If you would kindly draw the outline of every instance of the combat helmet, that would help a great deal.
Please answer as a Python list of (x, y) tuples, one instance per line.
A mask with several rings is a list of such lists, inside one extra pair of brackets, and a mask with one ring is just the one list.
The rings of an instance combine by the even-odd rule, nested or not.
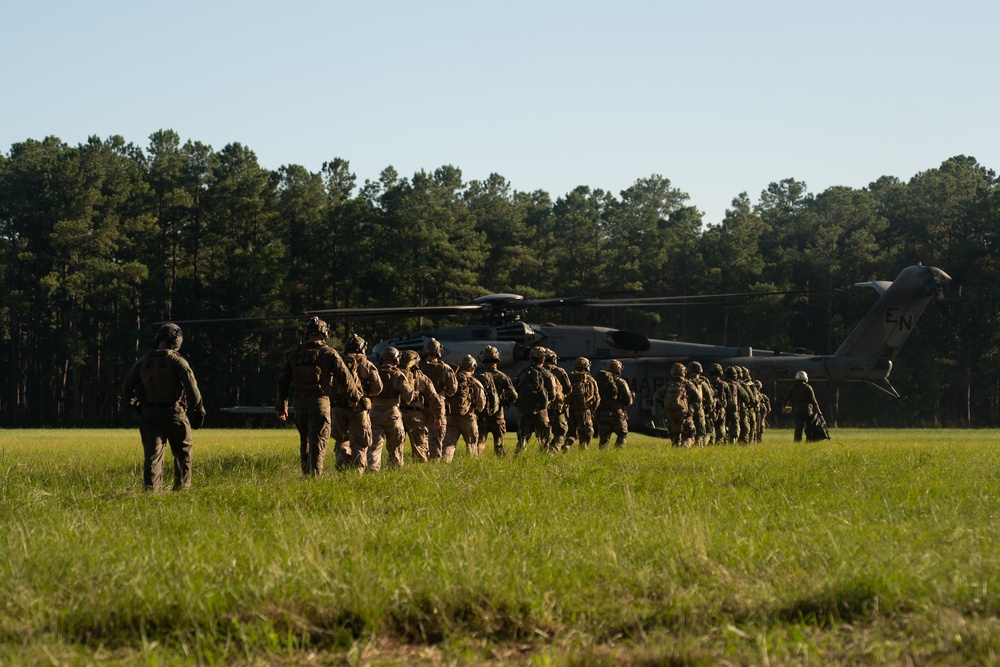
[(550, 363), (555, 364), (558, 362), (558, 355), (553, 349), (549, 348), (546, 351), (546, 363)]
[(701, 374), (703, 371), (702, 365), (697, 361), (691, 361), (687, 366), (687, 373), (692, 375)]
[(500, 352), (496, 347), (488, 345), (480, 352), (480, 359), (483, 363), (498, 362), (500, 361)]
[(470, 355), (465, 355), (461, 361), (459, 366), (459, 370), (464, 371), (475, 372), (478, 364), (475, 358)]
[(536, 346), (531, 348), (529, 355), (529, 358), (533, 361), (542, 360), (544, 361), (547, 352), (545, 348), (540, 346)]
[(574, 363), (574, 369), (581, 371), (589, 372), (591, 365), (589, 359), (585, 357), (578, 357)]
[(154, 348), (159, 348), (160, 342), (167, 342), (169, 345), (169, 349), (179, 350), (183, 341), (183, 334), (181, 328), (174, 323), (164, 323), (158, 330), (154, 336)]
[(671, 368), (671, 375), (674, 377), (685, 377), (687, 370), (685, 366), (679, 362), (675, 362)]
[(727, 366), (724, 371), (725, 378), (737, 379), (737, 373), (735, 367), (731, 366)]
[(723, 369), (720, 363), (713, 363), (709, 368), (709, 375), (714, 376), (723, 374)]
[(621, 362), (617, 359), (613, 359), (608, 361), (606, 365), (606, 369), (613, 374), (619, 374), (623, 371), (623, 366)]
[(414, 350), (406, 350), (401, 353), (401, 359), (400, 364), (401, 368), (408, 369), (413, 367), (419, 362), (419, 354)]
[(424, 355), (430, 355), (440, 357), (442, 352), (442, 345), (436, 338), (429, 338), (423, 347), (423, 351)]
[(396, 347), (389, 346), (382, 350), (380, 357), (380, 363), (390, 363), (398, 366), (400, 359), (400, 352)]
[(307, 337), (312, 334), (321, 334), (325, 339), (329, 334), (329, 327), (326, 322), (315, 316), (312, 316), (306, 323), (304, 327), (304, 332)]
[(367, 345), (366, 341), (356, 334), (352, 334), (347, 341), (345, 345), (345, 352), (351, 353), (366, 354)]

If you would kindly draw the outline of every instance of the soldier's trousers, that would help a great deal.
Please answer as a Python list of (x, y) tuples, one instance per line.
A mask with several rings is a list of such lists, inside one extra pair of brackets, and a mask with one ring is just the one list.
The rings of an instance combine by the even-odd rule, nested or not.
[(475, 414), (471, 413), (466, 415), (460, 415), (452, 414), (448, 416), (446, 429), (443, 444), (443, 460), (450, 463), (454, 458), (459, 435), (465, 440), (469, 455), (475, 457), (479, 455), (479, 435), (477, 421)]
[(428, 461), (429, 457), (428, 434), (427, 420), (422, 407), (416, 408), (402, 407), (401, 412), (405, 432), (409, 438), (413, 457), (418, 461)]
[(565, 444), (564, 449), (569, 449), (578, 438), (581, 448), (587, 449), (594, 434), (594, 430), (592, 412), (588, 409), (577, 411), (571, 408), (568, 419), (568, 432)]
[(628, 428), (627, 415), (623, 409), (603, 409), (599, 407), (597, 415), (599, 438), (599, 447), (604, 448), (608, 446), (612, 435), (616, 435), (615, 446), (620, 448), (625, 446), (627, 440)]
[(173, 407), (163, 407), (143, 406), (140, 424), (140, 435), (144, 451), (143, 484), (146, 490), (158, 492), (162, 490), (163, 478), (163, 462), (168, 443), (174, 459), (174, 473), (173, 490), (189, 489), (191, 482), (192, 460), (192, 430), (184, 408), (178, 405)]
[(546, 444), (550, 451), (559, 451), (564, 443), (567, 435), (569, 431), (567, 418), (565, 410), (548, 410), (551, 433), (550, 440)]
[(445, 417), (441, 424), (437, 425), (433, 424), (427, 424), (428, 436), (428, 457), (432, 460), (442, 458), (443, 452), (443, 442), (449, 417)]
[(527, 413), (519, 411), (518, 434), (518, 439), (515, 451), (515, 454), (519, 453), (524, 450), (528, 442), (533, 435), (537, 434), (543, 450), (551, 434), (547, 411), (543, 411), (533, 413)]
[(690, 412), (684, 413), (673, 413), (667, 412), (664, 416), (668, 426), (672, 443), (676, 446), (690, 447), (694, 442), (696, 434), (696, 428), (693, 416)]
[(383, 445), (387, 459), (386, 463), (387, 467), (403, 467), (404, 459), (403, 446), (405, 439), (402, 417), (398, 406), (373, 406), (371, 410), (371, 419), (373, 439), (369, 452), (366, 469), (372, 471), (381, 470)]
[(319, 476), (322, 472), (325, 453), (331, 430), (331, 410), (329, 396), (296, 395), (293, 400), (295, 411), (295, 422), (300, 438), (300, 459), (303, 474), (307, 476)]
[(488, 416), (480, 416), (478, 421), (479, 437), (479, 443), (478, 447), (480, 452), (485, 451), (486, 446), (489, 434), (494, 436), (494, 451), (497, 456), (504, 456), (506, 452), (504, 444), (504, 437), (506, 433), (506, 424), (503, 408), (497, 414)]
[(334, 407), (332, 413), (331, 437), (335, 445), (336, 466), (341, 469), (349, 468), (364, 469), (367, 464), (368, 453), (372, 444), (372, 431), (369, 411), (364, 409)]

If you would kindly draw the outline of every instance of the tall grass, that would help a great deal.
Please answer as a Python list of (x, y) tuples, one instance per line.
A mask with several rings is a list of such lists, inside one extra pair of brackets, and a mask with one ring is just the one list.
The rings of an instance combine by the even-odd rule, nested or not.
[(460, 455), (453, 464), (414, 465), (373, 475), (331, 472), (319, 480), (301, 479), (294, 430), (208, 430), (196, 433), (194, 485), (188, 493), (147, 494), (141, 491), (141, 448), (136, 431), (0, 431), (0, 662), (254, 662), (297, 661), (316, 652), (330, 660), (600, 663), (801, 663), (909, 661), (995, 664), (1000, 654), (1000, 436), (991, 431), (838, 431), (827, 444), (793, 444), (788, 431), (771, 431), (765, 445), (678, 450), (660, 440), (631, 436), (627, 450), (473, 459)]

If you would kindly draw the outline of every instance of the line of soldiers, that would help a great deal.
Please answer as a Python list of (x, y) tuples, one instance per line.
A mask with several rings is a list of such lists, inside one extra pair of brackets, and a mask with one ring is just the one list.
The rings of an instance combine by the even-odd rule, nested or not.
[(748, 368), (736, 366), (723, 367), (718, 363), (712, 364), (706, 377), (700, 362), (692, 361), (686, 367), (681, 363), (672, 364), (670, 380), (654, 394), (654, 402), (661, 409), (673, 445), (684, 446), (735, 443), (748, 444), (761, 441), (767, 424), (766, 419), (771, 410), (770, 400), (762, 390), (762, 382), (752, 379)]
[(327, 445), (333, 440), (337, 468), (376, 471), (382, 468), (384, 454), (386, 467), (403, 466), (405, 440), (408, 436), (415, 461), (453, 460), (461, 436), (471, 457), (484, 453), (490, 434), (496, 456), (505, 456), (506, 409), (513, 404), (518, 410), (516, 455), (524, 450), (532, 437), (537, 437), (542, 452), (568, 451), (576, 441), (586, 450), (597, 426), (600, 448), (608, 447), (614, 434), (616, 447), (625, 447), (628, 431), (626, 409), (634, 399), (617, 360), (609, 361), (606, 369), (591, 376), (589, 359), (577, 359), (572, 374), (559, 367), (556, 352), (537, 346), (530, 349), (530, 364), (513, 379), (499, 369), (500, 351), (489, 344), (480, 353), (481, 364), (467, 354), (456, 369), (442, 360), (442, 343), (432, 338), (425, 343), (422, 356), (411, 350), (401, 352), (389, 346), (380, 353), (378, 367), (366, 358), (367, 343), (357, 335), (349, 337), (342, 355), (325, 343), (330, 327), (316, 316), (305, 324), (305, 340), (287, 354), (278, 376), (276, 410), (279, 420), (287, 420), (291, 400), (300, 440), (302, 474), (316, 477), (322, 473)]

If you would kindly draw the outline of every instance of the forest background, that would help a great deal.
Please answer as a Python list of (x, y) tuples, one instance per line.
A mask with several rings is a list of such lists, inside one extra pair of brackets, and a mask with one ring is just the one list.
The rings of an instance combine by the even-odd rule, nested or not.
[[(623, 327), (651, 336), (779, 350), (832, 353), (876, 298), (871, 288), (851, 288), (858, 281), (888, 280), (918, 261), (941, 268), (956, 280), (945, 299), (931, 304), (893, 366), (892, 381), (905, 399), (892, 399), (865, 385), (820, 386), (820, 394), (836, 405), (835, 422), (847, 426), (997, 425), (1000, 394), (997, 251), (1000, 231), (1000, 191), (996, 174), (969, 156), (956, 156), (907, 180), (885, 175), (864, 188), (832, 187), (815, 194), (794, 177), (772, 182), (754, 202), (746, 192), (736, 195), (720, 224), (706, 224), (695, 204), (662, 175), (643, 176), (617, 195), (585, 184), (553, 200), (549, 192), (519, 192), (500, 174), (465, 183), (460, 168), (449, 165), (403, 177), (391, 167), (359, 186), (346, 159), (330, 159), (317, 174), (295, 164), (268, 170), (249, 147), (233, 142), (218, 151), (166, 129), (152, 134), (145, 150), (117, 135), (72, 146), (54, 137), (17, 143), (0, 160), (0, 427), (111, 426), (133, 423), (129, 408), (120, 404), (120, 382), (135, 359), (151, 346), (156, 321), (266, 317), (334, 307), (452, 305), (492, 292), (515, 292), (527, 296), (643, 296), (810, 289), (810, 295), (765, 296), (722, 307), (544, 312), (528, 320)], [(187, 325), (183, 352), (193, 365), (213, 422), (221, 424), (223, 406), (271, 404), (281, 356), (301, 335), (301, 318), (286, 325), (242, 322)], [(336, 336), (357, 332), (372, 343), (432, 323), (425, 319), (334, 324)]]

